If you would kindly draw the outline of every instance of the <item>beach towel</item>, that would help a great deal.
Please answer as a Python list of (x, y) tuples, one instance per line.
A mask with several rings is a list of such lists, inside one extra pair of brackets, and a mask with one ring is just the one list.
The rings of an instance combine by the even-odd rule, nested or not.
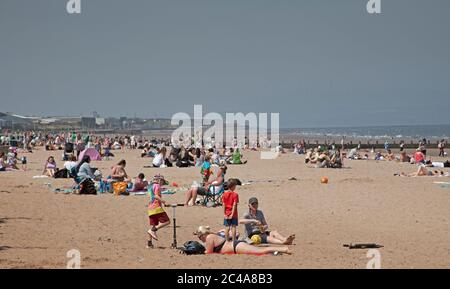
[(31, 178), (36, 179), (49, 178), (48, 176), (44, 175), (36, 175), (38, 176), (34, 176)]
[(450, 183), (448, 182), (435, 182), (433, 183), (437, 184), (442, 188), (450, 188)]
[(125, 182), (114, 182), (113, 185), (113, 189), (114, 195), (119, 195), (127, 192), (128, 184)]
[(52, 191), (55, 193), (59, 193), (70, 194), (75, 192), (74, 188), (53, 188), (52, 184), (50, 183), (46, 183), (45, 185)]

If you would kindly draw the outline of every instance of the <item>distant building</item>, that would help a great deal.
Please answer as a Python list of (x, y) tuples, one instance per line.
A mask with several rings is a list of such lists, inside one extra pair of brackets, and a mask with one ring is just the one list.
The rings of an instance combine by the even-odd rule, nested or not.
[(92, 117), (81, 117), (81, 128), (84, 129), (92, 129), (96, 128), (96, 118)]

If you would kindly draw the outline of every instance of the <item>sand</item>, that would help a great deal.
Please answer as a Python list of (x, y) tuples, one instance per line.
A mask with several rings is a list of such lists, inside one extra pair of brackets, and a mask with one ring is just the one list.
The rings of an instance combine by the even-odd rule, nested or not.
[[(43, 184), (50, 182), (55, 187), (71, 186), (73, 180), (35, 179), (31, 177), (41, 173), (44, 161), (50, 154), (60, 159), (61, 152), (46, 152), (41, 149), (31, 154), (26, 154), (29, 160), (28, 171), (0, 173), (0, 268), (65, 268), (69, 259), (66, 255), (69, 250), (76, 249), (81, 252), (81, 268), (336, 268), (365, 268), (368, 261), (367, 250), (348, 250), (342, 244), (359, 242), (380, 244), (385, 247), (380, 249), (382, 268), (450, 268), (450, 188), (442, 188), (434, 181), (450, 181), (450, 178), (435, 178), (431, 177), (409, 178), (392, 176), (397, 172), (414, 172), (415, 166), (393, 162), (357, 161), (345, 161), (345, 169), (317, 169), (304, 163), (304, 157), (287, 153), (274, 160), (260, 160), (258, 152), (243, 152), (250, 162), (246, 165), (229, 166), (227, 177), (237, 177), (243, 180), (273, 180), (273, 182), (262, 182), (237, 188), (240, 195), (239, 214), (245, 213), (248, 197), (257, 196), (271, 228), (283, 234), (296, 234), (297, 238), (292, 248), (294, 255), (271, 256), (217, 255), (185, 256), (170, 248), (173, 227), (167, 227), (159, 232), (158, 248), (146, 250), (146, 233), (148, 226), (146, 211), (147, 197), (127, 196), (115, 197), (110, 194), (90, 196), (55, 194)], [(148, 177), (160, 172), (169, 180), (185, 186), (199, 179), (199, 168), (166, 168), (162, 169), (144, 168), (151, 160), (139, 158), (140, 150), (115, 151), (115, 160), (93, 163), (106, 174), (115, 162), (124, 157), (128, 162), (127, 171), (133, 176), (143, 171)], [(192, 233), (198, 225), (207, 225), (220, 230), (222, 221), (222, 208), (177, 208), (178, 239), (179, 245), (188, 240), (196, 240)], [(183, 202), (184, 194), (180, 192), (165, 198), (172, 202)], [(320, 184), (322, 176), (329, 177), (329, 184)], [(298, 178), (291, 182), (290, 177)]]

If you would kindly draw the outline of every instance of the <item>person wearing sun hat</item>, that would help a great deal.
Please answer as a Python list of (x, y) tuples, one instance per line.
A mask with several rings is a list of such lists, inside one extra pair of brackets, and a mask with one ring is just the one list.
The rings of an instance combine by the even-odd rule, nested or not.
[(148, 206), (148, 210), (149, 222), (151, 227), (148, 231), (148, 248), (153, 248), (152, 240), (158, 240), (156, 232), (160, 229), (169, 225), (170, 224), (170, 220), (167, 214), (163, 209), (163, 205), (167, 205), (166, 201), (162, 199), (162, 186), (168, 183), (162, 175), (158, 174), (153, 177), (152, 182), (149, 187), (149, 191), (150, 199)]

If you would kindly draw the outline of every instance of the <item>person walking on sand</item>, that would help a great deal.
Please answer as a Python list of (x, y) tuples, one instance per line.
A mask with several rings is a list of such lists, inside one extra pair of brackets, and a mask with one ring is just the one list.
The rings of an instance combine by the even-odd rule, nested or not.
[(445, 157), (445, 141), (443, 138), (438, 144), (439, 153), (439, 157)]
[(170, 220), (167, 214), (163, 209), (163, 205), (168, 205), (166, 201), (162, 199), (162, 186), (167, 182), (162, 175), (155, 175), (152, 181), (150, 193), (150, 200), (148, 206), (148, 210), (149, 222), (151, 227), (148, 231), (148, 241), (147, 248), (153, 248), (152, 240), (158, 240), (157, 233), (158, 230), (169, 225), (170, 224)]

